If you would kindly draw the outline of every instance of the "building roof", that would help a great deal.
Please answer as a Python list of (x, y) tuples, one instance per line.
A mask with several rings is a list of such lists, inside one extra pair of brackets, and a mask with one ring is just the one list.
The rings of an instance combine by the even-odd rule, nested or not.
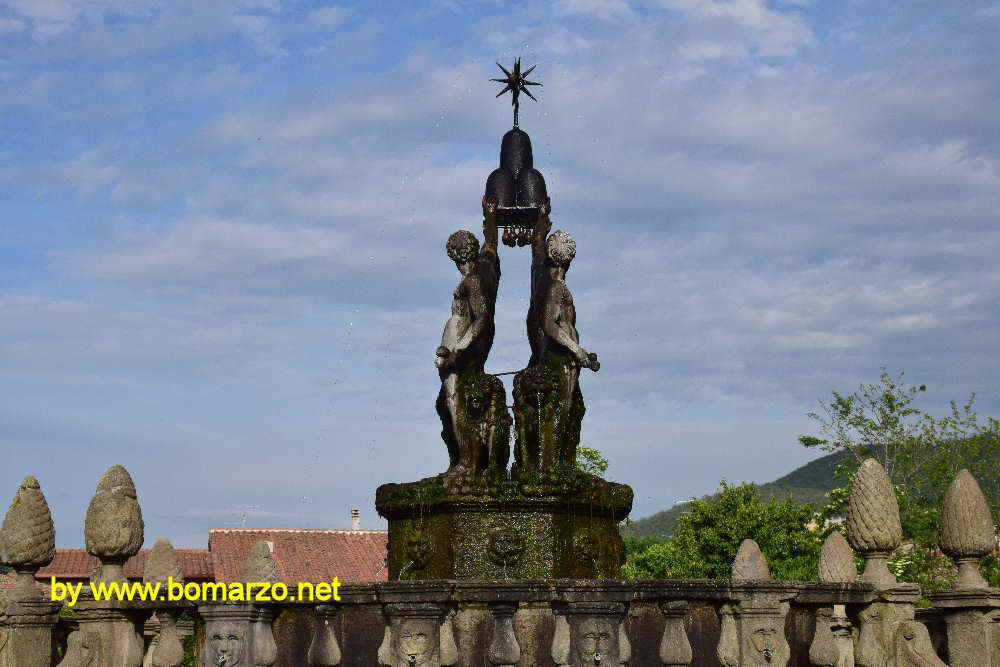
[(226, 583), (239, 580), (239, 572), (253, 545), (262, 540), (273, 544), (272, 557), (277, 565), (278, 579), (289, 585), (305, 582), (318, 583), (331, 581), (336, 576), (341, 583), (380, 581), (387, 580), (386, 558), (387, 552), (388, 532), (384, 530), (261, 529), (214, 529), (209, 531), (209, 549), (216, 581)]
[[(54, 576), (58, 579), (89, 579), (91, 574), (100, 566), (99, 560), (81, 548), (57, 548), (53, 562), (36, 573), (37, 579), (47, 579)], [(185, 579), (190, 581), (209, 580), (213, 578), (212, 560), (208, 549), (197, 549), (175, 548), (182, 565)], [(146, 559), (149, 549), (141, 549), (138, 553), (127, 561), (124, 568), (126, 577), (130, 579), (142, 579)]]

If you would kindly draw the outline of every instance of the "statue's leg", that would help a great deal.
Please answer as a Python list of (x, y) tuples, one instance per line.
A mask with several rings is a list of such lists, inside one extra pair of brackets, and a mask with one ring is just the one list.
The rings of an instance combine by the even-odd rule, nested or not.
[(457, 465), (459, 458), (458, 444), (455, 438), (455, 429), (453, 417), (448, 402), (448, 393), (446, 387), (447, 380), (444, 378), (436, 403), (436, 409), (442, 423), (442, 430), (441, 435), (446, 445), (449, 457), (449, 473)]
[(566, 422), (565, 451), (566, 461), (575, 466), (581, 432), (582, 420), (585, 410), (582, 394), (579, 385), (579, 369), (577, 367), (573, 383), (574, 388), (569, 416)]
[(555, 462), (557, 466), (575, 467), (576, 445), (572, 443), (574, 429), (573, 425), (576, 394), (579, 390), (578, 383), (579, 367), (574, 364), (570, 363), (565, 366), (563, 385), (561, 389), (558, 408), (559, 414), (557, 421), (558, 429), (555, 440), (557, 449)]
[(531, 427), (537, 423), (537, 417), (533, 400), (536, 392), (532, 392), (526, 385), (530, 385), (525, 374), (533, 371), (529, 369), (518, 372), (514, 377), (513, 395), (514, 399), (514, 424), (516, 431), (514, 457), (512, 473), (521, 474), (531, 471), (537, 471), (539, 467), (537, 431)]
[(456, 474), (464, 474), (470, 471), (474, 465), (474, 461), (469, 450), (468, 439), (463, 436), (461, 425), (464, 421), (460, 418), (459, 373), (448, 373), (442, 384), (442, 388), (445, 393), (445, 398), (452, 425), (452, 434), (455, 441), (456, 453), (456, 463), (449, 472)]

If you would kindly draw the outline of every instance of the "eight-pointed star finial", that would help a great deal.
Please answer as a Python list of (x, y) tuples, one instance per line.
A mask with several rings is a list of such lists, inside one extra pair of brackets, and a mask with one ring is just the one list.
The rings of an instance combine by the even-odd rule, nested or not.
[(527, 88), (527, 86), (541, 86), (541, 83), (530, 81), (525, 78), (536, 66), (535, 64), (522, 73), (521, 70), (520, 57), (515, 60), (513, 71), (509, 71), (497, 62), (497, 66), (505, 73), (506, 78), (495, 78), (490, 80), (505, 84), (505, 88), (498, 93), (497, 97), (509, 91), (512, 93), (512, 105), (514, 109), (514, 127), (518, 127), (519, 97), (520, 92), (524, 92), (530, 98), (537, 101)]

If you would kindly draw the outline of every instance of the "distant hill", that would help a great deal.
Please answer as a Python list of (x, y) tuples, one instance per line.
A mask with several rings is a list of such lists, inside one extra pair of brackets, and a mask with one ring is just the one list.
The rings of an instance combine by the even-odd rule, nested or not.
[[(767, 499), (775, 497), (780, 498), (790, 495), (796, 502), (808, 502), (818, 505), (825, 503), (825, 494), (837, 486), (832, 473), (848, 454), (839, 452), (816, 459), (773, 481), (758, 486), (761, 497)], [(669, 537), (679, 517), (689, 509), (690, 503), (685, 502), (636, 521), (621, 528), (622, 535), (640, 538), (649, 537)], [(717, 494), (711, 494), (704, 499), (713, 498)]]

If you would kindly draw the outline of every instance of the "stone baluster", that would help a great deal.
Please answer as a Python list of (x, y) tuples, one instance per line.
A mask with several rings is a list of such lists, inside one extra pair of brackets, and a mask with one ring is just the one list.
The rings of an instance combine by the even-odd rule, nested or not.
[(338, 607), (334, 605), (317, 605), (316, 610), (316, 625), (309, 650), (309, 663), (314, 667), (334, 667), (341, 664), (341, 653), (334, 629), (334, 621), (338, 612)]
[(662, 664), (671, 667), (683, 667), (689, 665), (693, 658), (692, 648), (687, 636), (684, 621), (688, 607), (687, 601), (668, 601), (660, 604), (660, 609), (665, 619), (665, 623), (659, 650), (659, 657)]
[(60, 604), (51, 602), (35, 582), (35, 572), (51, 562), (55, 552), (54, 529), (49, 508), (37, 480), (29, 475), (21, 484), (5, 516), (0, 533), (0, 562), (13, 568), (16, 573), (14, 587), (6, 592), (0, 603), (0, 665), (51, 665), (52, 645), (52, 634), (58, 618), (57, 614)]
[(866, 560), (862, 580), (881, 589), (892, 588), (897, 582), (896, 577), (887, 568), (887, 558), (902, 542), (902, 533), (898, 505), (891, 482), (881, 464), (872, 457), (862, 463), (854, 478), (850, 491), (846, 521), (847, 537), (850, 545)]
[(891, 483), (882, 465), (873, 458), (864, 460), (854, 478), (850, 492), (846, 525), (850, 544), (866, 560), (862, 580), (878, 588), (878, 598), (859, 612), (860, 628), (855, 648), (855, 663), (863, 667), (902, 667), (906, 665), (925, 667), (946, 667), (933, 650), (926, 626), (915, 620), (914, 604), (921, 596), (919, 586), (899, 582), (887, 567), (888, 556), (903, 542), (898, 506)]
[(381, 645), (378, 650), (378, 664), (385, 667), (411, 667), (416, 664), (425, 667), (448, 667), (457, 663), (458, 657), (451, 616), (445, 604), (432, 602), (400, 602), (384, 604), (384, 612), (388, 620)]
[[(154, 612), (158, 625), (157, 634), (150, 643), (143, 662), (143, 667), (179, 667), (183, 664), (184, 652), (183, 645), (176, 626), (178, 612), (172, 609)], [(183, 568), (179, 558), (168, 539), (160, 538), (146, 557), (143, 581), (150, 584), (159, 584), (163, 591), (172, 583), (184, 585)]]
[(124, 563), (138, 552), (143, 542), (144, 526), (135, 486), (125, 467), (115, 465), (105, 472), (88, 507), (85, 520), (85, 541), (87, 552), (99, 559), (101, 567), (92, 578), (90, 588), (74, 608), (79, 627), (68, 639), (68, 648), (60, 667), (74, 667), (93, 664), (105, 667), (141, 667), (144, 655), (141, 629), (147, 614), (127, 601), (94, 599), (93, 592), (96, 585), (125, 584)]
[[(846, 615), (845, 605), (836, 604), (831, 607), (822, 607), (816, 610), (816, 622), (814, 636), (809, 652), (809, 657), (812, 664), (822, 667), (854, 667), (854, 651), (851, 624)], [(827, 583), (851, 583), (857, 581), (858, 575), (852, 550), (840, 531), (834, 531), (827, 537), (822, 546), (819, 563), (819, 581)]]
[(489, 606), (493, 619), (493, 630), (487, 653), (488, 664), (500, 667), (515, 667), (521, 658), (520, 647), (514, 632), (513, 619), (518, 607), (516, 602), (509, 603), (494, 603)]
[(727, 667), (776, 666), (786, 665), (790, 657), (790, 648), (784, 634), (785, 619), (789, 606), (787, 601), (794, 595), (794, 591), (784, 590), (779, 586), (774, 586), (766, 560), (755, 541), (747, 539), (741, 543), (733, 564), (731, 578), (733, 594), (739, 599), (738, 604), (724, 605), (720, 611), (722, 618), (722, 628), (717, 653), (720, 662)]
[[(268, 667), (276, 661), (277, 648), (274, 640), (272, 626), (274, 614), (270, 608), (255, 605), (253, 599), (242, 603), (199, 605), (199, 612), (205, 622), (205, 647), (203, 653), (203, 667), (230, 667), (239, 666)], [(248, 583), (264, 582), (271, 583), (278, 581), (276, 564), (273, 560), (268, 542), (260, 541), (253, 545), (241, 568), (239, 577), (241, 582)]]
[(939, 541), (942, 551), (957, 562), (959, 570), (957, 581), (952, 589), (931, 593), (935, 606), (944, 609), (947, 630), (949, 663), (953, 667), (1000, 667), (1000, 637), (992, 635), (998, 631), (994, 619), (1000, 615), (1000, 589), (989, 589), (979, 570), (979, 560), (997, 547), (990, 510), (978, 483), (968, 470), (961, 470), (946, 491), (939, 526)]
[(551, 652), (554, 662), (561, 667), (590, 667), (596, 665), (627, 665), (631, 659), (631, 646), (626, 633), (624, 620), (627, 610), (626, 604), (619, 602), (580, 601), (565, 603), (556, 613), (556, 626)]

